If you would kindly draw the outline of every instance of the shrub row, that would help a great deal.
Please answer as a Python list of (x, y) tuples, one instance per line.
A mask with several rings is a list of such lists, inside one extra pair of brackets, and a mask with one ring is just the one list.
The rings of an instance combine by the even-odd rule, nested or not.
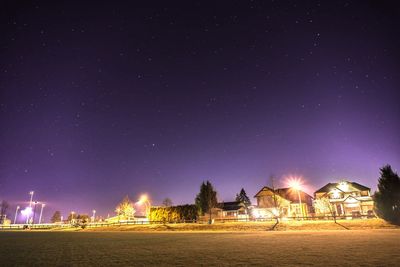
[(151, 208), (150, 213), (150, 221), (154, 221), (173, 222), (183, 221), (196, 220), (198, 215), (198, 208), (194, 205), (178, 205), (180, 206), (162, 207), (157, 207)]

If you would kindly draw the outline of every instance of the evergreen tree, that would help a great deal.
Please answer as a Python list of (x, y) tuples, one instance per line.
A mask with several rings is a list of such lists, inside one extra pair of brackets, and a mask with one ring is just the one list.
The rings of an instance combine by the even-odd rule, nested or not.
[(61, 215), (60, 211), (55, 211), (51, 219), (51, 222), (54, 223), (61, 222)]
[(380, 169), (381, 175), (378, 181), (378, 190), (375, 194), (374, 198), (375, 208), (377, 215), (385, 220), (394, 224), (400, 225), (400, 179), (397, 173), (393, 171), (390, 165), (386, 165)]
[(217, 193), (214, 189), (212, 185), (208, 180), (205, 184), (204, 181), (200, 187), (200, 191), (195, 200), (196, 205), (200, 211), (203, 216), (206, 212), (210, 214), (210, 221), (211, 219), (211, 209), (215, 207), (217, 204)]
[(247, 209), (251, 204), (251, 202), (244, 189), (245, 188), (242, 188), (239, 194), (236, 195), (236, 201), (238, 201), (242, 202), (245, 206)]

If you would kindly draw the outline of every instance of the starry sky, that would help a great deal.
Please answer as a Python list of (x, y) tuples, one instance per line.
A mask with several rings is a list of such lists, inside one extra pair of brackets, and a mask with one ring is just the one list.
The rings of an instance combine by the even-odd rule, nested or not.
[(0, 11), (0, 126), (0, 198), (9, 201), (11, 211), (18, 204), (24, 206), (29, 199), (28, 191), (35, 190), (35, 200), (46, 202), (45, 220), (56, 210), (61, 210), (64, 216), (71, 210), (81, 213), (90, 213), (93, 208), (102, 216), (112, 213), (119, 200), (128, 194), (134, 201), (142, 193), (148, 193), (154, 204), (160, 204), (165, 197), (170, 197), (174, 204), (192, 203), (202, 181), (209, 179), (217, 189), (219, 200), (230, 201), (243, 186), (251, 198), (274, 175), (279, 186), (285, 186), (285, 176), (301, 176), (309, 193), (328, 183), (344, 179), (355, 181), (375, 189), (380, 166), (389, 163), (396, 169), (400, 167), (399, 115), (400, 77), (400, 12), (394, 1), (256, 1), (194, 2), (190, 4), (166, 6), (164, 1), (145, 6), (131, 1), (92, 3), (80, 1), (18, 2), (5, 0)]

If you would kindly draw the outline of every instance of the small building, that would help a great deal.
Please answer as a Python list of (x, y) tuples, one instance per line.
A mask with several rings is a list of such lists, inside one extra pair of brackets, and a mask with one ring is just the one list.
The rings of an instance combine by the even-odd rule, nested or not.
[(265, 218), (278, 216), (285, 217), (306, 217), (310, 215), (313, 211), (312, 202), (312, 197), (303, 191), (290, 188), (283, 188), (273, 189), (265, 186), (254, 196), (257, 200), (257, 206), (252, 209), (252, 213), (253, 217), (258, 218)]
[[(337, 183), (329, 183), (324, 186), (318, 190), (314, 194), (316, 201), (324, 199), (330, 204), (329, 209), (337, 215), (340, 216), (347, 216), (368, 215), (373, 216), (373, 209), (374, 203), (370, 192), (371, 190), (370, 188), (355, 182), (351, 182), (343, 180)], [(321, 210), (321, 208), (316, 207), (316, 215), (326, 215), (326, 211)]]
[(244, 203), (239, 201), (233, 201), (231, 202), (222, 202), (218, 203), (216, 207), (212, 209), (212, 217), (215, 219), (248, 219), (249, 217), (247, 210), (247, 209)]

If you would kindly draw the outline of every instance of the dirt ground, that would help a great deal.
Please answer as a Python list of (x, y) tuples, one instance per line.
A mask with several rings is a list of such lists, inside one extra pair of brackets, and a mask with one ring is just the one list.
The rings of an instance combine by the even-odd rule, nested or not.
[(178, 232), (174, 231), (164, 232), (120, 232), (80, 231), (76, 232), (28, 231), (0, 232), (0, 262), (2, 266), (146, 266), (327, 266), (399, 266), (400, 258), (400, 229), (370, 229), (368, 230), (282, 231), (248, 231), (232, 232), (216, 231)]

